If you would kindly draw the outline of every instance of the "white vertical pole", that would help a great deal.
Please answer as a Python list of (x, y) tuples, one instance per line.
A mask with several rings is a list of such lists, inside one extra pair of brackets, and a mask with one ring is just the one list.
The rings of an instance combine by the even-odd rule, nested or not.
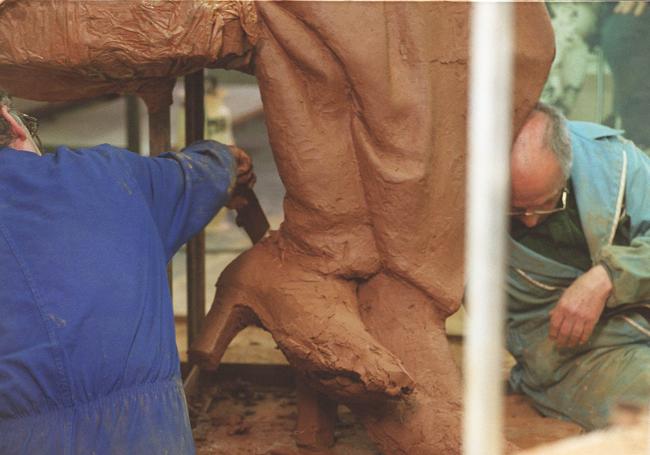
[(511, 142), (511, 132), (513, 52), (513, 3), (480, 2), (473, 4), (471, 25), (469, 143), (466, 255), (467, 297), (468, 310), (465, 345), (464, 370), (465, 383), (464, 450), (465, 455), (500, 455), (503, 450), (503, 384), (501, 370), (503, 358), (505, 297), (504, 293), (506, 248), (507, 212), (509, 197), (509, 158)]

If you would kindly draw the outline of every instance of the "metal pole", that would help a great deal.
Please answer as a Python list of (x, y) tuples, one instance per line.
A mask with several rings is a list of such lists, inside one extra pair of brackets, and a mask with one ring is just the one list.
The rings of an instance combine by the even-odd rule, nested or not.
[(171, 140), (170, 136), (171, 132), (170, 119), (170, 110), (168, 106), (155, 111), (149, 111), (149, 138), (150, 156), (156, 156), (162, 153), (171, 151)]
[[(160, 154), (171, 150), (171, 138), (170, 109), (168, 105), (157, 110), (153, 111), (149, 107), (149, 113), (148, 117), (149, 123), (149, 150), (150, 156), (156, 156)], [(167, 268), (168, 279), (170, 291), (170, 295), (173, 295), (173, 273), (171, 260)]]
[[(201, 231), (187, 243), (187, 318), (188, 350), (199, 331), (201, 322), (205, 314), (205, 231)], [(204, 102), (204, 78), (203, 69), (185, 77), (185, 136), (187, 145), (204, 138), (204, 119), (205, 115)]]
[(136, 96), (132, 95), (127, 95), (125, 99), (127, 140), (127, 149), (135, 153), (140, 154), (140, 138), (141, 134), (140, 129), (140, 120), (138, 100)]
[(509, 156), (511, 144), (512, 87), (513, 58), (512, 54), (513, 26), (513, 5), (509, 3), (474, 3), (472, 9), (471, 32), (471, 55), (468, 184), (466, 251), (467, 300), (468, 306), (464, 364), (465, 380), (464, 451), (466, 455), (500, 455), (503, 449), (502, 397), (503, 385), (501, 373), (504, 341), (504, 291), (507, 220), (506, 212), (509, 202)]

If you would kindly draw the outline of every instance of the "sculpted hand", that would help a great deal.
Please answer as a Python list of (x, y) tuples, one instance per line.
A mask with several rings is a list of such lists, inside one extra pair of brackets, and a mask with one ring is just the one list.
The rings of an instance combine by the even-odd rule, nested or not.
[(239, 209), (243, 207), (247, 204), (247, 200), (242, 194), (244, 189), (252, 188), (256, 181), (256, 177), (253, 171), (252, 159), (240, 148), (233, 146), (228, 146), (233, 157), (235, 158), (237, 166), (237, 180), (229, 202), (225, 206), (231, 209)]
[(550, 320), (549, 337), (557, 341), (558, 347), (573, 347), (577, 345), (586, 343), (591, 335), (595, 326), (603, 311), (606, 301), (612, 291), (612, 284), (606, 269), (601, 265), (597, 265), (581, 276), (564, 292), (556, 306), (550, 313)]
[(633, 11), (634, 16), (641, 16), (645, 10), (647, 6), (647, 1), (619, 1), (614, 9), (614, 13), (621, 14), (628, 14)]

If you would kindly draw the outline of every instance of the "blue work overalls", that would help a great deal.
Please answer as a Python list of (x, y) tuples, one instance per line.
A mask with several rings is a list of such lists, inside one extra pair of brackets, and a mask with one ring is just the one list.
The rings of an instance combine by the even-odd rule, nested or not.
[(62, 148), (43, 157), (7, 148), (0, 150), (0, 454), (192, 454), (194, 449), (180, 374), (166, 265), (182, 244), (199, 231), (227, 200), (233, 175), (233, 160), (225, 146), (212, 142), (196, 143), (184, 152), (150, 159), (106, 145), (78, 151)]

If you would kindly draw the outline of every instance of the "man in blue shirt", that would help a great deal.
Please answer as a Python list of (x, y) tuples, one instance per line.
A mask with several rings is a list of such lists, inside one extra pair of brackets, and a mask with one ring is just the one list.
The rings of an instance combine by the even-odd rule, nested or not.
[(75, 151), (64, 147), (42, 157), (29, 118), (11, 109), (8, 98), (0, 95), (0, 452), (4, 454), (189, 454), (195, 451), (180, 376), (166, 266), (179, 247), (204, 227), (222, 206), (228, 203), (234, 185), (251, 185), (254, 179), (250, 159), (240, 150), (210, 141), (196, 143), (180, 153), (147, 158), (107, 145)]

